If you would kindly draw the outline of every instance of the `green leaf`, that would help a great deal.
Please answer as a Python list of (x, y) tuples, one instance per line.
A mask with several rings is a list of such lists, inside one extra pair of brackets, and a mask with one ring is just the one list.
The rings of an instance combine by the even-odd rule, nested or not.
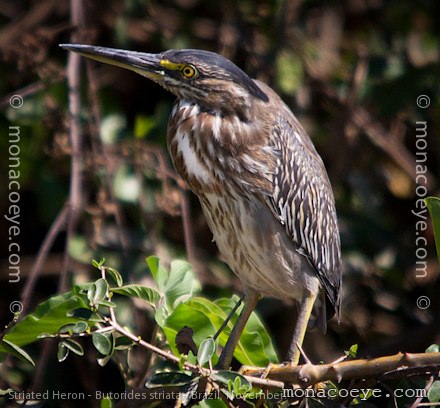
[(427, 396), (430, 402), (439, 402), (440, 400), (440, 381), (438, 380), (436, 381), (434, 381), (428, 392)]
[(102, 333), (97, 332), (93, 332), (95, 333), (92, 333), (92, 342), (98, 352), (105, 356), (111, 353), (112, 349), (112, 341), (111, 341), (109, 336)]
[(72, 310), (71, 310), (66, 313), (66, 316), (69, 317), (77, 319), (82, 319), (79, 321), (86, 320), (92, 322), (102, 322), (102, 319), (98, 316), (91, 310), (87, 308), (77, 308)]
[(154, 307), (156, 307), (160, 299), (160, 293), (154, 289), (145, 286), (132, 284), (133, 285), (127, 285), (117, 288), (113, 288), (109, 290), (113, 293), (116, 293), (124, 296), (133, 297), (141, 299), (145, 301)]
[(57, 358), (59, 362), (63, 362), (68, 357), (69, 353), (69, 349), (67, 348), (63, 342), (59, 342), (57, 352)]
[(214, 340), (211, 336), (202, 342), (198, 350), (197, 356), (197, 360), (200, 366), (202, 366), (208, 362), (210, 360), (214, 353), (216, 349), (216, 345)]
[[(230, 299), (221, 299), (215, 302), (212, 302), (206, 299), (198, 297), (191, 298), (184, 303), (179, 304), (167, 318), (161, 323), (156, 316), (156, 320), (165, 333), (168, 342), (174, 354), (178, 356), (179, 354), (175, 346), (175, 341), (176, 335), (184, 326), (188, 326), (194, 329), (193, 339), (198, 347), (206, 338), (211, 337), (215, 334), (227, 317), (238, 299), (237, 295)], [(265, 366), (270, 362), (274, 363), (278, 362), (277, 356), (272, 344), (271, 339), (257, 315), (253, 312), (245, 328), (235, 351), (234, 356), (243, 364), (257, 366)], [(237, 313), (219, 337), (219, 344), (225, 345), (238, 315)], [(217, 360), (215, 353), (212, 358), (214, 365)], [(188, 359), (193, 362), (192, 357)]]
[(109, 286), (106, 280), (102, 278), (99, 278), (94, 284), (95, 289), (94, 296), (92, 300), (93, 304), (97, 304), (101, 301), (102, 301), (106, 298)]
[(347, 350), (343, 352), (349, 357), (354, 358), (355, 358), (357, 354), (358, 348), (358, 344), (355, 344), (351, 346), (347, 352)]
[(167, 283), (168, 277), (168, 271), (160, 265), (160, 262), (158, 257), (154, 256), (149, 256), (146, 260), (152, 274), (154, 280), (160, 292), (164, 292), (166, 281)]
[(113, 407), (113, 403), (112, 401), (109, 397), (105, 397), (101, 400), (100, 404), (100, 408), (111, 408)]
[(429, 346), (425, 351), (426, 353), (435, 352), (440, 352), (440, 346), (436, 344), (433, 344)]
[(16, 391), (14, 389), (10, 388), (6, 389), (0, 389), (0, 397), (6, 396), (12, 393), (15, 393)]
[(121, 287), (123, 284), (123, 280), (121, 275), (116, 269), (109, 267), (107, 267), (106, 270), (110, 275), (117, 285), (119, 287)]
[(169, 312), (181, 302), (192, 296), (194, 292), (200, 291), (200, 284), (196, 278), (189, 263), (185, 261), (177, 260), (171, 261), (169, 276), (164, 291), (166, 297), (166, 301)]
[(87, 291), (87, 298), (89, 302), (89, 305), (92, 306), (94, 305), (93, 298), (94, 300), (96, 289), (96, 287), (93, 283), (92, 287), (91, 285)]
[(134, 344), (134, 342), (130, 339), (124, 336), (120, 336), (115, 339), (115, 350), (126, 350), (131, 348)]
[(87, 323), (83, 321), (78, 321), (74, 326), (72, 330), (73, 333), (77, 334), (85, 332), (88, 328), (88, 324)]
[(93, 266), (98, 269), (99, 269), (103, 266), (105, 262), (105, 258), (102, 258), (98, 261), (97, 261), (94, 259), (92, 259), (92, 266)]
[(303, 70), (303, 65), (300, 58), (292, 53), (283, 52), (278, 55), (276, 62), (276, 67), (277, 73), (276, 77), (277, 85), (284, 93), (288, 94), (292, 94), (296, 92), (300, 86), (303, 80), (304, 75)]
[(169, 313), (167, 311), (165, 306), (163, 305), (161, 305), (156, 311), (155, 316), (155, 320), (158, 325), (163, 328), (165, 326), (165, 322), (168, 317)]
[(146, 383), (145, 386), (148, 388), (162, 387), (171, 386), (176, 387), (187, 385), (191, 383), (195, 379), (191, 376), (180, 372), (164, 372), (153, 375)]
[[(203, 340), (215, 334), (216, 330), (209, 318), (206, 314), (185, 303), (181, 303), (174, 310), (171, 315), (167, 317), (162, 328), (166, 336), (169, 345), (176, 356), (180, 355), (176, 346), (176, 335), (186, 325), (197, 329), (192, 338), (198, 347)], [(189, 361), (194, 362), (195, 358), (189, 356)]]
[(108, 338), (110, 342), (110, 348), (108, 351), (104, 348), (107, 347), (104, 345), (103, 351), (107, 351), (107, 355), (103, 355), (99, 357), (98, 357), (97, 361), (99, 365), (103, 367), (109, 362), (113, 355), (115, 347), (115, 338), (113, 334), (110, 334)]
[(71, 323), (68, 324), (63, 326), (59, 329), (59, 333), (62, 334), (68, 333), (72, 333), (73, 329), (75, 326), (75, 324)]
[(96, 303), (96, 305), (101, 306), (103, 306), (111, 308), (115, 308), (117, 305), (113, 302), (105, 300), (101, 300)]
[(136, 139), (144, 138), (148, 135), (151, 130), (156, 126), (156, 121), (154, 117), (147, 116), (143, 115), (137, 115), (135, 119), (134, 131), (134, 135)]
[(148, 257), (147, 262), (159, 291), (165, 298), (165, 302), (168, 314), (178, 305), (178, 304), (187, 299), (194, 293), (200, 289), (200, 284), (195, 277), (190, 265), (188, 262), (180, 260), (175, 260), (171, 262), (170, 268), (169, 272), (161, 266), (158, 257)]
[(207, 399), (200, 401), (196, 406), (195, 404), (194, 408), (227, 408), (227, 406), (225, 402), (223, 400), (219, 399)]
[(433, 225), (436, 245), (436, 249), (439, 262), (440, 262), (440, 199), (436, 197), (428, 197), (424, 200), (426, 204), (430, 213)]
[[(60, 328), (70, 323), (76, 324), (81, 320), (78, 317), (68, 316), (68, 313), (75, 309), (84, 308), (87, 306), (85, 298), (68, 292), (66, 294), (55, 296), (41, 303), (32, 314), (25, 317), (8, 331), (4, 336), (4, 340), (8, 340), (16, 345), (21, 346), (29, 344), (37, 340), (41, 334), (46, 333), (52, 335), (58, 333)], [(4, 345), (0, 342), (0, 352), (6, 352)]]
[(219, 371), (213, 374), (211, 377), (213, 380), (224, 384), (228, 386), (228, 390), (233, 392), (233, 397), (242, 396), (247, 392), (251, 390), (252, 386), (246, 378), (239, 374), (231, 371), (223, 370), (224, 371)]
[[(234, 357), (243, 365), (261, 366), (265, 366), (270, 363), (278, 363), (278, 357), (272, 343), (271, 337), (268, 333), (263, 323), (257, 314), (253, 311), (244, 329), (234, 353)], [(224, 313), (224, 320), (238, 301), (238, 296), (234, 296), (230, 299), (218, 299), (215, 303)], [(241, 310), (239, 307), (234, 316), (220, 336), (219, 340), (220, 344), (225, 345), (235, 322)]]
[(22, 348), (10, 341), (4, 338), (3, 339), (0, 344), (9, 353), (13, 355), (21, 360), (31, 364), (31, 365), (35, 366), (34, 362), (27, 352), (25, 352)]
[(76, 323), (70, 323), (63, 326), (59, 329), (58, 333), (60, 334), (69, 333), (73, 333), (77, 334), (85, 332), (88, 328), (88, 324), (84, 321), (80, 321), (75, 324)]
[(179, 397), (182, 402), (182, 406), (187, 406), (191, 403), (190, 402), (194, 397), (194, 393), (196, 393), (198, 388), (199, 383), (198, 378), (197, 379), (183, 386), (179, 391), (182, 391), (179, 393)]
[(80, 356), (84, 355), (84, 351), (82, 346), (76, 341), (72, 339), (68, 338), (61, 340), (62, 345), (74, 353)]

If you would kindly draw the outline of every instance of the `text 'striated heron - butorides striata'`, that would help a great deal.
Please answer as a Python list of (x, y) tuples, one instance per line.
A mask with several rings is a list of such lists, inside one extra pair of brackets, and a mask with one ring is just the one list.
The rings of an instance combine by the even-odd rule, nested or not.
[[(299, 347), (302, 343), (311, 313), (318, 294), (325, 298), (339, 319), (340, 312), (341, 266), (340, 242), (333, 193), (325, 168), (309, 137), (293, 114), (276, 93), (263, 83), (252, 79), (230, 61), (215, 53), (199, 50), (171, 50), (157, 54), (152, 54), (85, 45), (63, 44), (64, 48), (95, 60), (134, 71), (152, 80), (178, 97), (170, 117), (167, 134), (169, 151), (176, 169), (200, 200), (203, 211), (220, 253), (245, 287), (246, 302), (219, 360), (219, 367), (228, 368), (241, 333), (260, 296), (267, 295), (283, 299), (295, 299), (300, 303), (299, 314), (289, 352), (291, 364), (297, 364), (300, 356)], [(325, 300), (318, 311), (325, 322)]]

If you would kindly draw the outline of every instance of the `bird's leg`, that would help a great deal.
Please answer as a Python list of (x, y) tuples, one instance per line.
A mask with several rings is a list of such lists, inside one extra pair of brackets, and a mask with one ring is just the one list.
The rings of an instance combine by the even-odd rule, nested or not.
[(307, 327), (313, 308), (317, 295), (317, 293), (306, 292), (300, 304), (300, 308), (298, 317), (288, 354), (289, 364), (293, 366), (298, 364), (301, 352), (301, 348), (305, 335)]
[(242, 333), (247, 322), (252, 312), (255, 308), (258, 302), (260, 296), (257, 292), (253, 290), (249, 290), (245, 297), (245, 303), (243, 309), (240, 314), (235, 324), (227, 342), (219, 358), (217, 366), (220, 369), (228, 369), (231, 363), (233, 356), (234, 351)]

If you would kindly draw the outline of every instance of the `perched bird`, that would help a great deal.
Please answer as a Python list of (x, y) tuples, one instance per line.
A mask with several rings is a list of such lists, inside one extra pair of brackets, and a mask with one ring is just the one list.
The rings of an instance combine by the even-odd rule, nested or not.
[[(219, 359), (219, 367), (229, 368), (236, 345), (248, 319), (262, 294), (284, 299), (294, 299), (300, 303), (299, 312), (289, 352), (290, 363), (294, 365), (298, 363), (305, 332), (317, 297), (326, 298), (331, 314), (340, 315), (341, 269), (340, 241), (333, 192), (323, 163), (309, 137), (294, 115), (275, 92), (262, 82), (252, 79), (232, 62), (213, 52), (192, 49), (170, 50), (157, 54), (153, 54), (85, 45), (61, 44), (64, 48), (95, 60), (131, 70), (150, 79), (178, 97), (169, 119), (167, 137), (169, 151), (175, 168), (199, 199), (206, 219), (222, 257), (241, 281), (245, 289), (245, 304)], [(326, 325), (326, 308), (323, 300), (318, 311)]]

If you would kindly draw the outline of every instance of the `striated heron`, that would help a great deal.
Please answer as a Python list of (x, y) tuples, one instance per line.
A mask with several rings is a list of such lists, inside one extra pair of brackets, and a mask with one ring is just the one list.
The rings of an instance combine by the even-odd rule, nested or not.
[[(299, 313), (289, 351), (290, 364), (295, 365), (299, 361), (300, 349), (315, 302), (318, 296), (317, 313), (324, 329), (328, 317), (340, 316), (341, 266), (340, 242), (333, 193), (324, 165), (309, 137), (294, 115), (275, 92), (262, 82), (253, 80), (232, 62), (215, 53), (194, 49), (174, 50), (153, 54), (77, 44), (62, 44), (61, 47), (95, 60), (131, 70), (154, 81), (178, 97), (169, 119), (167, 137), (169, 151), (176, 170), (199, 198), (205, 216), (221, 255), (241, 281), (245, 289), (245, 305), (223, 350), (219, 360), (220, 368), (229, 368), (235, 347), (250, 315), (255, 308), (260, 296), (267, 295), (283, 299), (294, 299), (300, 303)], [(326, 315), (326, 302), (329, 307), (331, 316)]]

